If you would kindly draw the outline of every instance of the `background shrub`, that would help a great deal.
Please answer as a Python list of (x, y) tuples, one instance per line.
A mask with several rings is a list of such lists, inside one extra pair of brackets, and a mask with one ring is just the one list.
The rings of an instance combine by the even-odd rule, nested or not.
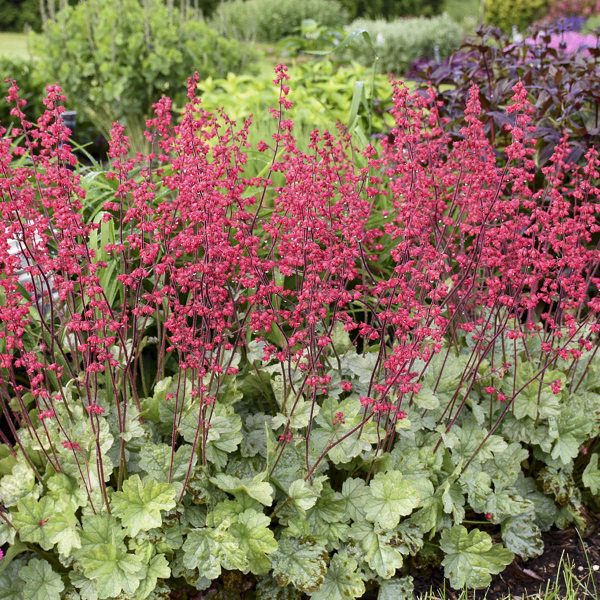
[[(5, 98), (8, 93), (9, 84), (4, 80), (16, 80), (21, 90), (21, 95), (23, 99), (27, 101), (25, 112), (29, 120), (34, 120), (41, 112), (43, 108), (41, 100), (43, 96), (44, 88), (44, 82), (37, 77), (32, 62), (24, 59), (11, 58), (7, 57), (0, 57), (0, 72), (3, 76), (0, 80), (0, 97)], [(14, 121), (10, 114), (10, 107), (4, 101), (0, 105), (0, 124), (5, 127)]]
[[(508, 142), (504, 132), (506, 121), (501, 113), (511, 98), (515, 84), (521, 80), (534, 99), (533, 124), (536, 128), (538, 165), (543, 166), (549, 159), (556, 145), (564, 134), (568, 133), (571, 150), (570, 161), (579, 161), (593, 144), (597, 146), (599, 129), (600, 85), (600, 65), (597, 60), (598, 42), (591, 44), (590, 37), (571, 32), (567, 35), (547, 31), (515, 43), (509, 37), (495, 29), (482, 28), (477, 32), (477, 36), (468, 42), (443, 65), (428, 69), (420, 75), (424, 84), (432, 83), (437, 91), (439, 100), (443, 101), (442, 115), (450, 118), (457, 138), (464, 123), (460, 108), (473, 82), (480, 87), (480, 99), (484, 112), (485, 127), (499, 150)], [(577, 50), (582, 43), (597, 46), (587, 50)]]
[(519, 30), (524, 30), (537, 19), (541, 18), (547, 9), (548, 4), (548, 0), (485, 0), (484, 9), (484, 18), (486, 23), (500, 28), (506, 32), (510, 32), (514, 26)]
[(321, 24), (331, 26), (344, 24), (347, 20), (347, 16), (339, 3), (334, 0), (304, 0), (300, 2), (296, 0), (235, 0), (220, 5), (215, 13), (212, 24), (221, 34), (241, 40), (255, 40), (269, 42), (274, 42), (297, 31), (304, 19), (312, 19)]
[(28, 26), (37, 29), (41, 27), (40, 7), (39, 0), (3, 0), (0, 3), (0, 31), (21, 31)]
[(88, 0), (74, 7), (70, 7), (58, 14), (56, 20), (48, 22), (43, 34), (34, 38), (33, 44), (41, 79), (59, 83), (75, 103), (75, 108), (86, 112), (103, 131), (107, 130), (112, 119), (123, 119), (135, 128), (143, 122), (153, 104), (162, 94), (181, 90), (180, 81), (196, 69), (204, 76), (225, 76), (229, 71), (239, 72), (252, 57), (252, 53), (238, 44), (223, 38), (201, 21), (183, 19), (176, 8), (170, 10), (159, 0), (148, 0), (142, 4), (137, 0)]
[(583, 27), (582, 31), (585, 33), (591, 33), (600, 29), (600, 14), (589, 17), (586, 21)]
[(589, 17), (596, 13), (600, 13), (600, 0), (551, 0), (549, 10), (549, 18), (558, 19), (563, 17), (578, 16)]
[[(311, 61), (297, 65), (289, 70), (294, 86), (290, 95), (293, 104), (288, 115), (294, 120), (294, 131), (301, 149), (305, 149), (310, 139), (310, 132), (315, 129), (335, 131), (340, 124), (354, 135), (354, 140), (366, 145), (374, 135), (388, 131), (393, 121), (390, 114), (392, 90), (388, 78), (384, 75), (373, 75), (370, 69), (356, 63), (339, 67), (330, 61)], [(277, 103), (278, 91), (272, 84), (272, 74), (265, 72), (258, 76), (242, 74), (237, 75), (231, 74), (226, 78), (210, 78), (200, 80), (199, 87), (204, 109), (215, 112), (223, 107), (228, 116), (240, 122), (252, 115), (253, 125), (249, 134), (250, 142), (256, 144), (259, 140), (270, 139), (274, 125), (267, 109)], [(247, 174), (255, 174), (265, 166), (263, 153), (249, 157)], [(351, 111), (354, 104), (357, 112)]]
[(439, 13), (442, 8), (443, 0), (341, 0), (341, 3), (352, 19), (361, 17), (375, 19), (379, 18), (390, 19), (403, 16), (431, 16)]
[[(390, 22), (379, 20), (357, 20), (352, 23), (349, 30), (364, 29), (369, 33), (379, 60), (379, 66), (383, 71), (393, 73), (404, 73), (415, 60), (421, 58), (446, 57), (461, 44), (463, 33), (461, 27), (445, 14), (431, 18), (423, 17), (397, 20)], [(360, 61), (366, 64), (373, 64), (373, 51), (364, 39), (358, 39), (350, 51)]]

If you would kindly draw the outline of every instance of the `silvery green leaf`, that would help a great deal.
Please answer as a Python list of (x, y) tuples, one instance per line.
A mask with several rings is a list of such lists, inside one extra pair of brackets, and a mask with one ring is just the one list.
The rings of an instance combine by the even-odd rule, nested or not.
[(365, 593), (365, 587), (363, 581), (357, 571), (358, 567), (357, 562), (346, 553), (342, 552), (334, 555), (330, 563), (328, 571), (322, 584), (318, 590), (309, 594), (313, 600), (347, 600), (360, 597)]
[(536, 523), (533, 512), (531, 512), (509, 518), (502, 522), (502, 538), (507, 548), (522, 558), (527, 560), (542, 555), (544, 548), (540, 529)]
[(313, 542), (308, 538), (301, 539), (286, 537), (282, 537), (279, 541), (278, 549), (271, 556), (273, 575), (278, 585), (283, 586), (291, 585), (300, 592), (309, 593), (316, 591), (321, 585), (327, 571), (327, 562), (328, 554), (323, 546)]

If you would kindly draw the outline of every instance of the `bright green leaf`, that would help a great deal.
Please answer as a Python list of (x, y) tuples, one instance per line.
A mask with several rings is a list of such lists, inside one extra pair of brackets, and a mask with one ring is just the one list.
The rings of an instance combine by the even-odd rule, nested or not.
[(310, 594), (312, 600), (346, 600), (362, 596), (365, 592), (365, 586), (358, 572), (358, 565), (356, 561), (345, 553), (338, 553), (332, 558), (326, 575), (322, 585), (317, 591)]
[(86, 577), (92, 580), (96, 583), (98, 595), (100, 599), (117, 597), (122, 591), (130, 595), (137, 590), (146, 571), (138, 556), (127, 552), (125, 548), (121, 543), (117, 546), (104, 544), (88, 550), (80, 556), (79, 561)]
[(323, 488), (323, 478), (316, 478), (312, 485), (303, 479), (299, 479), (291, 483), (288, 492), (289, 496), (300, 509), (304, 510), (308, 510), (313, 507), (316, 503)]
[(23, 567), (19, 570), (19, 576), (24, 582), (22, 590), (23, 596), (23, 600), (60, 600), (61, 593), (64, 589), (64, 584), (58, 574), (54, 572), (50, 564), (46, 560), (32, 559)]
[(147, 566), (146, 576), (141, 582), (135, 594), (136, 599), (142, 600), (146, 598), (155, 590), (159, 578), (160, 579), (168, 579), (171, 574), (171, 570), (164, 554), (157, 554), (151, 558)]
[(55, 510), (55, 501), (46, 496), (37, 501), (34, 497), (27, 497), (20, 499), (17, 503), (18, 512), (14, 513), (13, 518), (13, 523), (18, 530), (20, 539), (25, 542), (30, 542), (38, 544), (45, 550), (50, 550), (54, 545), (54, 536), (60, 532), (60, 524), (58, 530), (55, 525), (58, 516)]
[(420, 503), (420, 496), (414, 487), (403, 480), (401, 472), (397, 471), (392, 471), (385, 473), (377, 473), (370, 482), (371, 498), (366, 507), (366, 518), (386, 530), (392, 530), (398, 525), (401, 516), (408, 516)]
[(273, 501), (273, 489), (270, 483), (263, 481), (260, 475), (250, 480), (243, 479), (222, 473), (220, 473), (210, 479), (211, 482), (220, 489), (226, 492), (237, 496), (238, 494), (243, 493), (266, 506), (270, 506)]
[(590, 458), (590, 460), (583, 473), (582, 478), (583, 484), (590, 489), (591, 492), (594, 496), (600, 492), (600, 469), (598, 468), (599, 456), (596, 452)]
[(254, 574), (263, 574), (269, 571), (270, 567), (270, 562), (267, 556), (277, 550), (278, 545), (269, 526), (271, 522), (269, 517), (252, 509), (248, 509), (239, 515), (236, 522), (231, 525), (230, 530), (231, 535), (235, 538), (242, 550), (247, 556), (249, 563), (248, 569)]
[(446, 555), (442, 563), (445, 574), (454, 589), (462, 589), (466, 587), (475, 589), (487, 587), (491, 580), (491, 575), (500, 573), (514, 558), (513, 553), (499, 545), (493, 545), (491, 537), (486, 533), (476, 529), (469, 531), (463, 526), (455, 526), (450, 529), (445, 529), (441, 535), (440, 546)]
[(358, 543), (364, 555), (364, 559), (368, 566), (377, 573), (378, 576), (384, 579), (389, 579), (395, 574), (396, 570), (402, 567), (403, 561), (402, 555), (396, 546), (396, 541), (393, 537), (393, 533), (380, 531), (373, 525), (365, 521), (361, 521), (353, 524), (349, 532), (350, 537)]
[(356, 478), (348, 478), (343, 482), (341, 493), (346, 502), (346, 510), (350, 518), (354, 521), (358, 521), (364, 518), (367, 506), (371, 497), (370, 490), (367, 486), (364, 480)]
[(151, 479), (142, 480), (136, 473), (124, 482), (122, 491), (115, 492), (112, 497), (113, 513), (121, 519), (130, 536), (135, 536), (140, 531), (146, 531), (160, 526), (162, 522), (161, 511), (167, 511), (175, 507), (175, 488), (172, 484), (158, 482)]

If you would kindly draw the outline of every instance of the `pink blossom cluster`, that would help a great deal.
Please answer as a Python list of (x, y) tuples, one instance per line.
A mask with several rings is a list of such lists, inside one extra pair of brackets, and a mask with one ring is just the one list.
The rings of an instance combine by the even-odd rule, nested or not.
[[(265, 360), (279, 365), (294, 398), (316, 403), (328, 394), (338, 356), (333, 340), (336, 329), (344, 329), (360, 352), (374, 351), (376, 358), (367, 391), (361, 398), (365, 421), (377, 421), (384, 450), (421, 386), (419, 382), (433, 356), (468, 338), (473, 353), (445, 417), (450, 427), (478, 379), (478, 369), (485, 358), (494, 360), (494, 347), (534, 338), (541, 342), (544, 370), (560, 357), (576, 360), (595, 342), (599, 330), (598, 151), (589, 149), (583, 168), (567, 161), (568, 140), (564, 138), (543, 170), (545, 182), (536, 181), (533, 112), (524, 86), (517, 84), (507, 114), (512, 142), (500, 156), (484, 132), (477, 88), (470, 90), (460, 140), (451, 138), (432, 91), (413, 94), (399, 82), (394, 88), (394, 128), (384, 143), (358, 151), (348, 134), (313, 131), (306, 150), (300, 150), (287, 112), (291, 104), (286, 67), (279, 65), (274, 80), (280, 91), (279, 105), (272, 110), (275, 133), (255, 148), (269, 157), (264, 174), (247, 177), (250, 119), (239, 126), (226, 116), (207, 113), (196, 93), (197, 76), (188, 81), (188, 103), (177, 121), (170, 98), (159, 99), (147, 127), (148, 152), (133, 154), (123, 125), (116, 123), (112, 130), (108, 179), (114, 190), (95, 221), (84, 218), (86, 196), (61, 116), (64, 99), (58, 87), (48, 87), (45, 112), (34, 125), (25, 120), (16, 84), (10, 88), (9, 99), (23, 124), (0, 139), (0, 398), (15, 440), (21, 428), (31, 431), (36, 427), (23, 396), (32, 393), (40, 421), (55, 422), (54, 402), (73, 403), (62, 386), (70, 380), (96, 432), (95, 420), (110, 408), (124, 429), (128, 404), (137, 404), (144, 331), (153, 326), (158, 340), (156, 381), (164, 375), (168, 362), (178, 364), (177, 392), (168, 396), (174, 405), (173, 446), (178, 442), (177, 419), (188, 384), (199, 408), (197, 444), (203, 457), (214, 406), (227, 382), (239, 372), (233, 358), (252, 341), (263, 343)], [(113, 225), (115, 234), (102, 260), (89, 245), (103, 223)], [(81, 440), (64, 439), (64, 450), (82, 452)], [(120, 293), (110, 300), (104, 283), (117, 280)], [(288, 427), (279, 438), (282, 446), (294, 439)], [(342, 381), (343, 394), (355, 394), (351, 381)], [(334, 424), (344, 426), (345, 413), (337, 412)], [(497, 396), (509, 408), (514, 396)], [(16, 239), (25, 263), (13, 251)], [(57, 463), (55, 452), (48, 450), (48, 460)], [(109, 386), (113, 393), (107, 400), (102, 390)], [(21, 284), (23, 267), (30, 278)]]

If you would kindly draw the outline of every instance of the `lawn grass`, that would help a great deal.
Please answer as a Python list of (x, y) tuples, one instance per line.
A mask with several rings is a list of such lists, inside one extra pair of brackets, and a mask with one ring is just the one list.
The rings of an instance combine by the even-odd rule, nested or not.
[(5, 32), (0, 32), (0, 57), (23, 58), (27, 58), (29, 55), (27, 44), (27, 34), (23, 33)]

